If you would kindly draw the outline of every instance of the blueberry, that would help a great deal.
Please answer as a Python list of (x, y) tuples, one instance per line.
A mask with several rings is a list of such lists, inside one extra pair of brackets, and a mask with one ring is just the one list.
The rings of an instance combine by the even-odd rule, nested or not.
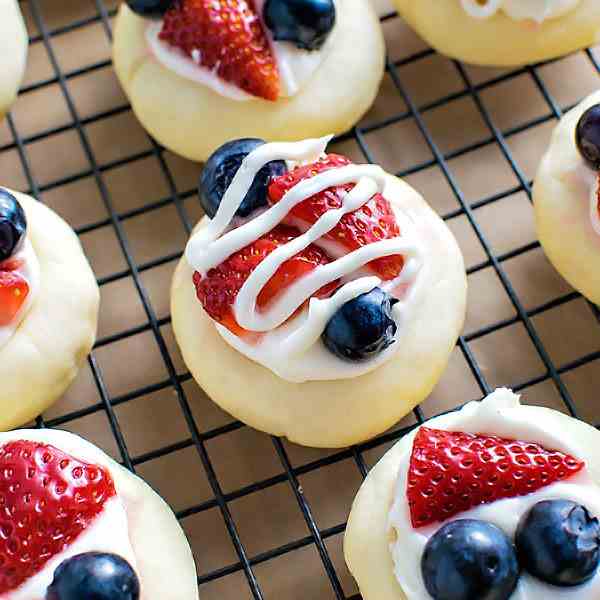
[(143, 17), (157, 19), (162, 18), (167, 11), (175, 4), (175, 0), (126, 0), (129, 7), (132, 11)]
[(465, 519), (451, 522), (441, 528), (427, 542), (421, 562), (422, 575), (427, 590), (434, 600), (507, 600), (515, 590), (519, 577), (519, 567), (515, 549), (507, 535), (493, 524), (477, 520)]
[(95, 552), (91, 552), (77, 555), (62, 562), (54, 572), (54, 578), (47, 591), (46, 600), (138, 600), (140, 595), (140, 587), (138, 577), (128, 562), (122, 558), (114, 554)]
[(266, 0), (263, 11), (263, 17), (275, 40), (292, 42), (298, 47), (305, 50), (316, 50), (322, 47), (335, 24), (336, 18), (336, 10), (333, 0)]
[(392, 308), (398, 301), (379, 288), (375, 288), (369, 292), (365, 293), (346, 303), (335, 313), (328, 323), (322, 335), (323, 342), (332, 353), (345, 360), (358, 361), (366, 360), (378, 354), (391, 345), (397, 329), (396, 323), (391, 316)]
[(563, 500), (548, 500), (537, 503), (520, 521), (516, 535), (516, 545), (520, 561), (524, 569), (542, 581), (561, 587), (581, 585), (593, 577), (599, 564), (600, 526), (598, 519), (592, 518), (586, 508), (574, 502)]
[[(223, 196), (233, 179), (245, 157), (254, 150), (265, 143), (262, 139), (246, 138), (232, 141), (225, 144), (215, 151), (206, 162), (200, 179), (199, 190), (200, 200), (206, 214), (211, 218), (215, 216)], [(267, 189), (271, 178), (282, 175), (287, 171), (286, 162), (278, 160), (269, 163), (259, 171), (236, 214), (241, 217), (247, 217), (255, 210), (267, 205)]]
[(27, 223), (24, 211), (17, 199), (5, 189), (0, 188), (0, 261), (3, 261), (11, 257), (15, 252), (19, 250), (25, 238)]
[(579, 121), (576, 128), (576, 143), (580, 153), (587, 162), (594, 168), (600, 170), (600, 104), (596, 104), (588, 109), (582, 116)]

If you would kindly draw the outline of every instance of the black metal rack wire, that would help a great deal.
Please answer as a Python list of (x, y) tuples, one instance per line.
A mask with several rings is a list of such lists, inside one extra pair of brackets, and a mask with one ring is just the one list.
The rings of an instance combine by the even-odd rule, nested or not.
[[(199, 576), (200, 593), (204, 584), (240, 571), (245, 574), (252, 598), (260, 599), (265, 596), (253, 569), (258, 565), (312, 544), (318, 552), (335, 598), (346, 599), (339, 575), (326, 546), (326, 540), (345, 531), (345, 523), (320, 530), (298, 478), (303, 475), (343, 460), (352, 460), (363, 478), (368, 473), (364, 453), (401, 438), (410, 428), (397, 430), (355, 447), (341, 450), (300, 466), (293, 466), (283, 442), (276, 437), (270, 439), (281, 468), (280, 474), (250, 484), (231, 492), (224, 492), (206, 447), (208, 441), (228, 434), (245, 426), (236, 421), (208, 431), (201, 431), (194, 419), (183, 385), (191, 376), (177, 373), (161, 328), (169, 322), (169, 318), (158, 318), (141, 276), (147, 270), (175, 261), (182, 253), (174, 253), (143, 263), (136, 261), (123, 225), (128, 219), (173, 204), (186, 230), (190, 233), (192, 225), (182, 201), (195, 195), (194, 189), (179, 193), (161, 147), (152, 140), (150, 150), (99, 165), (86, 131), (85, 126), (131, 110), (127, 104), (81, 118), (67, 81), (110, 66), (110, 61), (103, 61), (67, 72), (61, 69), (53, 44), (59, 36), (93, 24), (101, 24), (107, 39), (111, 39), (111, 19), (116, 12), (101, 0), (88, 0), (95, 14), (52, 30), (44, 22), (43, 0), (27, 0), (27, 7), (40, 34), (30, 37), (30, 45), (43, 44), (52, 68), (52, 76), (21, 89), (23, 95), (57, 83), (68, 109), (71, 123), (25, 137), (21, 135), (14, 119), (9, 114), (8, 125), (14, 141), (0, 147), (0, 154), (16, 149), (32, 195), (40, 197), (40, 193), (85, 178), (93, 178), (109, 217), (77, 228), (79, 236), (108, 226), (113, 228), (127, 268), (98, 279), (100, 287), (127, 277), (133, 280), (147, 320), (145, 324), (99, 339), (95, 351), (141, 332), (150, 332), (159, 348), (168, 376), (164, 381), (145, 386), (118, 397), (110, 396), (101, 367), (92, 352), (89, 363), (101, 402), (52, 419), (38, 418), (38, 427), (56, 427), (93, 413), (105, 411), (124, 466), (132, 470), (149, 461), (186, 448), (196, 448), (214, 498), (177, 512), (179, 520), (214, 508), (220, 511), (235, 550), (237, 561)], [(485, 254), (485, 260), (468, 268), (468, 275), (490, 268), (495, 272), (512, 305), (513, 316), (471, 332), (459, 339), (458, 345), (483, 395), (492, 391), (470, 346), (473, 341), (517, 323), (523, 325), (544, 367), (544, 373), (524, 381), (508, 382), (517, 390), (523, 390), (545, 381), (552, 381), (568, 413), (578, 418), (576, 406), (563, 379), (564, 374), (600, 358), (600, 349), (560, 366), (554, 364), (531, 319), (547, 311), (580, 298), (576, 292), (567, 293), (532, 309), (526, 309), (504, 267), (505, 261), (537, 249), (540, 243), (533, 242), (497, 255), (478, 221), (477, 209), (522, 191), (531, 199), (531, 184), (507, 143), (510, 138), (538, 125), (558, 119), (568, 107), (562, 107), (544, 83), (539, 71), (545, 65), (535, 65), (516, 69), (480, 83), (474, 83), (466, 68), (459, 62), (452, 62), (464, 89), (418, 106), (401, 76), (400, 69), (435, 55), (432, 50), (425, 50), (396, 61), (387, 60), (386, 70), (396, 93), (407, 109), (380, 121), (354, 129), (337, 140), (355, 140), (366, 161), (374, 162), (367, 138), (367, 134), (412, 119), (434, 158), (411, 166), (397, 174), (403, 176), (415, 174), (434, 166), (440, 169), (457, 202), (457, 208), (442, 217), (448, 221), (460, 216), (466, 217)], [(257, 555), (250, 556), (239, 534), (229, 506), (232, 501), (287, 481), (306, 523), (306, 535)], [(174, 390), (189, 432), (188, 438), (137, 456), (131, 456), (114, 410), (115, 406), (163, 389)], [(489, 145), (498, 147), (519, 185), (473, 202), (467, 200), (447, 162), (453, 159)], [(169, 197), (126, 212), (118, 212), (104, 180), (107, 171), (147, 157), (154, 157), (169, 187)], [(529, 77), (544, 99), (548, 113), (503, 132), (481, 98), (481, 92), (521, 76)], [(444, 153), (436, 143), (424, 117), (430, 111), (464, 97), (471, 98), (488, 131), (485, 139)], [(35, 179), (28, 155), (28, 146), (37, 141), (67, 131), (75, 131), (89, 165), (83, 171), (42, 185)], [(600, 72), (600, 60), (591, 49), (583, 52), (596, 74)], [(423, 422), (425, 413), (418, 407), (413, 411), (417, 423)], [(588, 304), (596, 320), (600, 320), (599, 308)], [(394, 12), (382, 16), (382, 22), (398, 18)]]

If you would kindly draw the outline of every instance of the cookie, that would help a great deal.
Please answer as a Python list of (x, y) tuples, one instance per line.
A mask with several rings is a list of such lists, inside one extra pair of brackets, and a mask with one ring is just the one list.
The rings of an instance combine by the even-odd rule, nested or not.
[(374, 165), (357, 165), (341, 155), (324, 154), (329, 138), (293, 143), (265, 143), (259, 140), (240, 140), (224, 146), (207, 162), (201, 182), (201, 200), (207, 214), (195, 230), (175, 274), (172, 287), (173, 329), (187, 366), (203, 390), (226, 411), (255, 428), (310, 446), (339, 447), (366, 440), (390, 427), (426, 397), (441, 376), (464, 322), (467, 282), (461, 252), (448, 228), (412, 187)]
[(0, 120), (14, 102), (25, 71), (28, 42), (28, 36), (20, 9), (18, 0), (0, 0)]
[[(299, 0), (293, 3), (275, 1), (229, 2), (219, 15), (207, 0), (186, 0), (182, 3), (160, 2), (153, 20), (136, 5), (154, 3), (132, 1), (128, 3), (145, 15), (137, 14), (124, 3), (120, 8), (115, 27), (114, 64), (121, 83), (140, 122), (156, 140), (174, 152), (193, 160), (204, 161), (221, 145), (230, 140), (247, 136), (260, 137), (270, 141), (299, 139), (346, 131), (358, 121), (374, 101), (383, 74), (385, 49), (378, 19), (368, 0)], [(315, 6), (309, 14), (310, 26), (295, 22), (301, 17), (287, 14), (280, 5), (300, 5), (302, 11)], [(223, 22), (246, 24), (232, 32), (219, 26)], [(254, 49), (246, 56), (248, 46)]]
[(460, 411), (432, 419), (397, 443), (369, 473), (353, 504), (346, 531), (344, 546), (345, 558), (365, 600), (430, 600), (473, 598), (521, 599), (528, 598), (591, 600), (600, 594), (598, 538), (600, 509), (600, 464), (596, 450), (600, 435), (596, 429), (559, 412), (542, 407), (521, 405), (518, 397), (509, 390), (501, 388), (482, 401), (469, 403)]

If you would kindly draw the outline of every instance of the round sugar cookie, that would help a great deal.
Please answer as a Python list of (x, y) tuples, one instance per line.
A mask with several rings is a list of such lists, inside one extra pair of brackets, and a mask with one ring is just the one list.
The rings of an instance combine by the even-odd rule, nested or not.
[[(428, 44), (443, 54), (473, 64), (504, 67), (516, 66), (555, 58), (597, 43), (600, 38), (600, 4), (595, 0), (578, 0), (575, 7), (564, 14), (538, 22), (531, 19), (513, 19), (500, 8), (493, 16), (485, 18), (475, 18), (466, 12), (459, 0), (394, 0), (400, 14)], [(539, 6), (540, 16), (545, 7), (541, 0)], [(536, 5), (534, 0), (527, 5)]]
[[(369, 439), (389, 428), (429, 394), (444, 370), (464, 321), (466, 296), (466, 279), (462, 255), (454, 238), (445, 224), (431, 209), (417, 192), (404, 182), (381, 171), (376, 171), (384, 179), (383, 197), (389, 201), (396, 216), (404, 218), (399, 228), (420, 244), (424, 262), (414, 285), (409, 283), (410, 315), (400, 320), (398, 338), (388, 361), (375, 364), (372, 370), (352, 371), (363, 367), (334, 358), (317, 340), (321, 354), (309, 364), (313, 370), (302, 380), (287, 376), (292, 363), (277, 357), (279, 372), (267, 359), (261, 364), (250, 359), (235, 347), (236, 337), (226, 333), (230, 342), (226, 341), (197, 298), (193, 281), (194, 271), (184, 256), (179, 264), (173, 279), (171, 301), (174, 332), (186, 364), (200, 386), (223, 409), (250, 426), (304, 445), (319, 447), (342, 447)], [(312, 376), (329, 360), (337, 361), (323, 377)], [(284, 353), (285, 340), (275, 343), (275, 354)], [(206, 217), (196, 228), (195, 233), (202, 232), (210, 223)], [(297, 359), (300, 369), (307, 363), (306, 354)], [(375, 166), (358, 167), (371, 173)]]
[(6, 190), (16, 198), (24, 210), (27, 218), (27, 237), (39, 265), (39, 278), (28, 309), (12, 334), (0, 347), (0, 378), (3, 382), (0, 391), (0, 430), (6, 430), (22, 425), (40, 414), (50, 406), (63, 394), (77, 374), (80, 367), (90, 352), (95, 340), (99, 306), (99, 290), (95, 278), (76, 235), (66, 222), (50, 209), (25, 194)]
[(123, 2), (116, 20), (113, 55), (116, 71), (136, 115), (144, 127), (159, 142), (174, 152), (192, 160), (203, 161), (224, 142), (240, 137), (259, 137), (269, 141), (301, 139), (346, 131), (360, 119), (374, 101), (384, 72), (385, 47), (379, 21), (369, 0), (336, 0), (337, 20), (329, 42), (322, 48), (323, 56), (321, 64), (295, 95), (271, 101), (255, 98), (245, 101), (231, 99), (196, 81), (179, 75), (159, 62), (150, 50), (146, 34), (153, 22), (134, 13)]
[(0, 0), (0, 120), (4, 116), (16, 98), (25, 71), (28, 42), (28, 37), (18, 0)]
[(538, 237), (547, 256), (562, 276), (575, 288), (595, 304), (600, 304), (600, 276), (597, 266), (600, 255), (600, 230), (597, 225), (600, 218), (598, 211), (598, 185), (600, 174), (584, 162), (575, 142), (575, 133), (578, 122), (587, 109), (600, 103), (600, 92), (596, 92), (564, 116), (555, 129), (548, 149), (542, 160), (534, 183), (533, 194)]
[[(421, 559), (427, 541), (444, 526), (462, 519), (474, 519), (495, 525), (512, 540), (520, 520), (538, 502), (550, 499), (566, 499), (583, 504), (596, 518), (600, 509), (600, 458), (597, 451), (600, 435), (596, 429), (580, 421), (550, 409), (520, 404), (517, 396), (507, 389), (498, 389), (482, 402), (470, 402), (462, 410), (432, 419), (424, 424), (424, 428), (516, 440), (529, 451), (531, 443), (541, 446), (546, 458), (557, 451), (576, 459), (576, 464), (564, 479), (553, 475), (550, 484), (545, 486), (537, 479), (532, 493), (517, 496), (501, 491), (491, 482), (492, 494), (500, 494), (499, 498), (414, 529), (406, 491), (409, 477), (408, 470), (419, 428), (404, 437), (388, 451), (370, 472), (354, 500), (345, 533), (344, 552), (347, 565), (358, 584), (364, 600), (432, 600), (427, 591), (421, 569)], [(587, 585), (564, 588), (548, 585), (522, 569), (513, 596), (519, 598), (537, 597), (551, 600), (567, 597), (580, 600), (597, 598), (600, 587), (600, 573)], [(417, 457), (429, 457), (427, 466), (432, 478), (437, 477), (438, 456), (434, 450), (420, 450)], [(473, 453), (475, 469), (479, 467), (480, 458), (474, 444)], [(518, 455), (512, 454), (509, 469), (519, 464)], [(493, 481), (504, 482), (502, 471), (498, 469)], [(448, 483), (441, 474), (439, 494)], [(429, 502), (437, 502), (438, 497), (428, 491)], [(494, 461), (489, 468), (492, 475), (499, 461)], [(422, 467), (416, 466), (427, 477), (426, 464)], [(459, 452), (455, 456), (463, 457), (466, 465), (468, 456)], [(447, 476), (455, 476), (451, 466)], [(558, 464), (565, 464), (564, 456)], [(456, 494), (448, 502), (455, 502)], [(508, 447), (502, 440), (499, 445)]]
[[(17, 569), (18, 587), (8, 590), (11, 599), (44, 598), (59, 566), (75, 556), (93, 552), (109, 553), (127, 560), (138, 578), (141, 600), (157, 597), (166, 600), (197, 600), (198, 596), (195, 563), (187, 540), (175, 516), (164, 500), (141, 479), (122, 467), (97, 447), (76, 435), (65, 431), (45, 429), (41, 430), (17, 430), (0, 434), (0, 464), (10, 459), (12, 483), (23, 489), (36, 501), (36, 508), (28, 509), (27, 503), (16, 503), (23, 521), (44, 530), (43, 522), (48, 520), (58, 527), (58, 521), (52, 516), (57, 499), (66, 510), (75, 497), (79, 496), (79, 516), (71, 523), (69, 509), (60, 526), (68, 539), (59, 548), (55, 538), (44, 542), (49, 556), (31, 573), (25, 560), (22, 572)], [(21, 529), (10, 527), (10, 517), (3, 516), (3, 525), (11, 536), (18, 553), (21, 549)], [(12, 492), (7, 484), (1, 492), (9, 498)], [(79, 532), (77, 519), (82, 519), (85, 525)], [(38, 535), (33, 543), (43, 544)], [(88, 501), (90, 496), (95, 498), (94, 504)], [(4, 551), (2, 539), (0, 543), (0, 552)], [(6, 579), (0, 579), (0, 586), (6, 583)], [(51, 485), (43, 483), (45, 476)], [(67, 586), (68, 582), (63, 579), (62, 584)], [(92, 505), (100, 505), (99, 511)], [(25, 478), (26, 467), (29, 472)]]

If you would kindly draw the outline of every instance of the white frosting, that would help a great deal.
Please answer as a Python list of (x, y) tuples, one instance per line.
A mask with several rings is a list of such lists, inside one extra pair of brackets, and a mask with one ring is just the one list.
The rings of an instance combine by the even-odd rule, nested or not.
[[(288, 214), (292, 208), (309, 197), (333, 186), (356, 182), (355, 187), (342, 198), (342, 208), (329, 210), (303, 234), (269, 254), (252, 273), (238, 293), (233, 308), (236, 320), (245, 330), (266, 333), (257, 344), (249, 344), (220, 325), (216, 328), (227, 342), (250, 358), (271, 369), (282, 378), (292, 381), (347, 378), (360, 375), (375, 368), (391, 357), (400, 343), (401, 323), (411, 308), (417, 276), (424, 262), (422, 249), (410, 233), (410, 222), (396, 209), (403, 236), (373, 243), (346, 254), (338, 251), (333, 262), (316, 268), (289, 287), (267, 310), (259, 312), (256, 307), (260, 292), (282, 264), (333, 229), (344, 215), (363, 206), (378, 192), (383, 192), (386, 182), (385, 172), (375, 165), (349, 165), (323, 172), (294, 186), (277, 204), (239, 227), (228, 231), (235, 214), (259, 170), (267, 163), (277, 159), (299, 162), (314, 162), (323, 154), (330, 137), (301, 142), (264, 144), (246, 157), (225, 194), (215, 217), (189, 241), (185, 255), (189, 264), (204, 277), (209, 270), (276, 227)], [(398, 327), (396, 342), (374, 359), (361, 363), (345, 363), (326, 350), (319, 339), (328, 321), (343, 304), (379, 285), (390, 290), (409, 289), (393, 308), (392, 315)], [(404, 255), (405, 265), (397, 280), (384, 283), (376, 276), (363, 276), (363, 267), (375, 259), (393, 255)], [(312, 298), (315, 292), (339, 278), (343, 286), (328, 299)], [(290, 317), (310, 298), (309, 308), (289, 321)]]
[[(570, 440), (562, 431), (548, 430), (543, 422), (524, 421), (519, 410), (519, 398), (508, 389), (499, 389), (481, 402), (470, 403), (458, 414), (452, 423), (451, 430), (491, 435), (535, 442), (547, 448), (568, 453), (576, 457), (584, 454), (575, 440)], [(427, 540), (445, 524), (437, 523), (417, 530), (412, 527), (406, 494), (408, 469), (412, 447), (408, 447), (401, 459), (393, 506), (388, 514), (391, 540), (390, 549), (395, 567), (395, 575), (408, 600), (430, 600), (422, 579), (420, 563)], [(600, 489), (585, 470), (569, 479), (553, 484), (526, 496), (501, 500), (462, 512), (451, 519), (467, 518), (483, 520), (495, 524), (513, 539), (521, 517), (537, 502), (550, 499), (568, 499), (585, 505), (592, 515), (600, 517)], [(600, 597), (600, 577), (597, 573), (591, 581), (584, 585), (571, 588), (560, 588), (548, 585), (524, 572), (520, 577), (518, 585), (510, 600), (588, 600)]]
[(40, 268), (38, 259), (32, 246), (29, 240), (26, 239), (20, 251), (8, 260), (13, 261), (22, 261), (22, 265), (13, 271), (25, 279), (29, 286), (29, 292), (26, 300), (23, 304), (11, 323), (4, 326), (0, 326), (0, 348), (2, 348), (12, 337), (34, 302), (38, 292), (40, 281)]
[(45, 600), (47, 588), (53, 580), (54, 572), (63, 561), (71, 557), (82, 553), (94, 551), (113, 553), (125, 558), (135, 570), (136, 560), (129, 538), (127, 517), (125, 509), (118, 497), (113, 497), (106, 502), (102, 511), (91, 524), (89, 528), (82, 532), (66, 550), (49, 561), (40, 572), (27, 580), (17, 589), (6, 594), (0, 594), (0, 600)]
[(498, 11), (502, 11), (514, 20), (531, 20), (541, 23), (545, 20), (560, 17), (572, 10), (579, 4), (580, 0), (488, 0), (483, 3), (479, 0), (460, 0), (464, 9), (470, 16), (480, 19), (485, 19), (494, 16)]
[[(149, 48), (159, 62), (180, 76), (210, 88), (218, 94), (236, 101), (248, 101), (256, 98), (234, 85), (223, 80), (215, 70), (210, 70), (200, 64), (200, 50), (191, 58), (179, 49), (173, 47), (159, 38), (159, 34), (162, 28), (162, 21), (148, 23), (146, 31), (146, 37)], [(274, 58), (278, 68), (281, 86), (281, 96), (286, 97), (294, 97), (308, 82), (322, 63), (335, 37), (335, 27), (323, 46), (319, 50), (306, 51), (289, 42), (281, 42), (274, 40), (268, 28), (263, 24), (264, 30), (269, 40)], [(265, 0), (255, 0), (256, 13), (262, 16), (262, 10)]]

